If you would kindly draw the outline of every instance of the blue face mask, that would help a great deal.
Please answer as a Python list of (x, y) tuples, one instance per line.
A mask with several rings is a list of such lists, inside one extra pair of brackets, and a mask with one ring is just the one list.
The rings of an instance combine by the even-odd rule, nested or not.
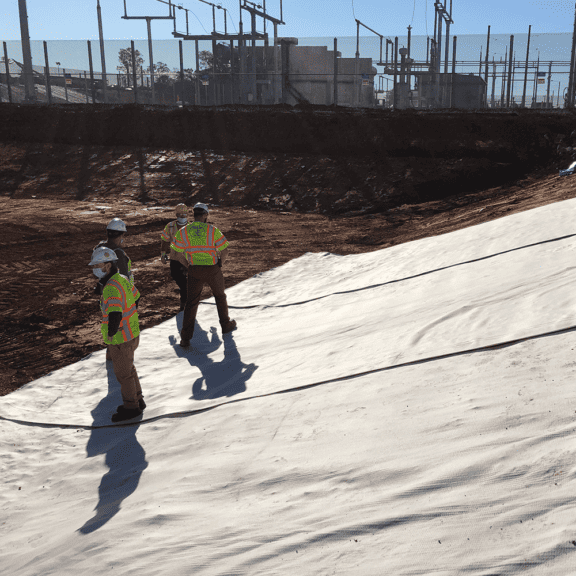
[(93, 268), (93, 273), (96, 277), (100, 279), (104, 278), (107, 274), (103, 269), (99, 268)]
[(187, 217), (178, 217), (177, 219), (177, 223), (181, 226), (183, 226), (187, 224)]

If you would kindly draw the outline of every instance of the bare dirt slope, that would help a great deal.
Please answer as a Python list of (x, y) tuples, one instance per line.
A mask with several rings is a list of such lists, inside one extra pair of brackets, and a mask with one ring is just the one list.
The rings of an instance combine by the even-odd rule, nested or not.
[[(359, 148), (310, 152), (310, 137), (304, 153), (262, 150), (247, 138), (246, 150), (173, 147), (94, 143), (80, 132), (80, 143), (59, 142), (52, 124), (52, 141), (46, 142), (45, 133), (24, 139), (18, 130), (0, 128), (0, 330), (0, 394), (6, 394), (20, 386), (103, 347), (99, 333), (100, 312), (93, 291), (95, 280), (87, 266), (93, 246), (105, 236), (105, 226), (113, 216), (124, 219), (130, 229), (125, 248), (132, 260), (137, 285), (143, 296), (139, 312), (143, 328), (155, 325), (178, 311), (178, 296), (167, 267), (160, 264), (160, 231), (173, 217), (173, 207), (179, 202), (208, 201), (213, 207), (210, 218), (232, 243), (231, 256), (224, 269), (227, 287), (309, 252), (327, 251), (339, 254), (360, 253), (443, 233), (576, 196), (576, 177), (559, 178), (557, 171), (572, 162), (572, 131), (576, 126), (573, 116), (552, 116), (548, 123), (535, 116), (532, 141), (519, 144), (518, 155), (512, 154), (505, 126), (483, 132), (481, 119), (463, 116), (460, 128), (430, 138), (428, 154), (426, 139), (417, 139), (401, 153), (383, 154), (381, 144), (366, 142), (366, 154)], [(529, 138), (530, 119), (523, 118), (522, 138)], [(384, 146), (405, 137), (389, 133)], [(468, 142), (457, 148), (453, 141)], [(311, 117), (325, 112), (312, 110)]]

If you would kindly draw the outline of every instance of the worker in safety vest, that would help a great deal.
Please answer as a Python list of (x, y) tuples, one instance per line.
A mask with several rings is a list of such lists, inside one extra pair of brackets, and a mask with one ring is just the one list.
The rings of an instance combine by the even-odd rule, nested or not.
[[(176, 207), (176, 219), (166, 225), (161, 235), (161, 260), (164, 265), (170, 260), (170, 268), (171, 276), (178, 286), (180, 291), (180, 310), (184, 309), (187, 298), (187, 266), (178, 260), (171, 246), (179, 229), (188, 224), (188, 207), (184, 204), (178, 204)], [(170, 257), (166, 254), (169, 249)]]
[[(120, 218), (115, 218), (108, 223), (106, 230), (107, 234), (107, 239), (100, 242), (96, 247), (104, 247), (111, 248), (115, 253), (118, 259), (117, 264), (120, 273), (128, 278), (133, 285), (134, 281), (133, 274), (131, 270), (131, 261), (125, 252), (121, 247), (124, 243), (124, 235), (128, 232), (125, 224)], [(103, 288), (103, 284), (99, 281), (94, 290), (96, 294), (101, 295)]]
[(228, 333), (236, 328), (236, 321), (229, 318), (227, 300), (225, 293), (224, 279), (221, 268), (227, 257), (229, 243), (218, 228), (206, 222), (209, 212), (207, 204), (197, 203), (194, 207), (194, 222), (188, 224), (179, 230), (172, 245), (176, 257), (184, 264), (188, 265), (188, 282), (187, 289), (188, 297), (185, 305), (180, 346), (185, 347), (189, 346), (194, 330), (195, 320), (204, 284), (209, 285), (215, 298), (219, 318), (223, 333)]
[(98, 277), (103, 286), (103, 293), (101, 297), (101, 308), (103, 316), (101, 330), (104, 341), (108, 346), (115, 374), (120, 384), (123, 402), (112, 417), (113, 422), (123, 421), (141, 415), (146, 405), (143, 398), (141, 386), (134, 364), (134, 353), (139, 343), (140, 328), (138, 318), (137, 305), (140, 295), (137, 289), (124, 275), (120, 274), (117, 266), (118, 258), (115, 252), (107, 247), (99, 246), (94, 251), (90, 262), (94, 275)]

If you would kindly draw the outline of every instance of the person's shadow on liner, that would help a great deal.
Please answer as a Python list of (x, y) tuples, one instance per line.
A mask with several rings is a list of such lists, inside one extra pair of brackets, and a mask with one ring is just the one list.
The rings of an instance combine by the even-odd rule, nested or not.
[[(230, 397), (246, 391), (246, 384), (258, 367), (254, 364), (244, 364), (241, 359), (234, 340), (232, 332), (224, 335), (221, 340), (216, 328), (212, 327), (209, 334), (201, 328), (196, 320), (194, 335), (191, 341), (190, 348), (185, 349), (179, 346), (174, 336), (170, 336), (170, 341), (178, 356), (187, 359), (191, 365), (198, 368), (203, 375), (196, 379), (192, 386), (192, 394), (191, 399), (198, 400), (211, 399), (225, 396)], [(224, 358), (220, 361), (216, 362), (207, 355), (216, 351), (224, 342)]]
[(81, 533), (88, 534), (100, 528), (119, 512), (123, 500), (135, 492), (143, 471), (147, 468), (148, 464), (145, 457), (145, 451), (136, 439), (136, 433), (140, 424), (123, 426), (110, 426), (110, 414), (115, 411), (116, 406), (123, 403), (120, 391), (120, 385), (114, 374), (112, 362), (108, 361), (106, 365), (108, 376), (108, 394), (99, 403), (92, 412), (94, 426), (105, 426), (92, 430), (86, 447), (87, 459), (105, 453), (105, 462), (110, 470), (103, 476), (98, 489), (99, 499), (95, 509), (94, 517), (86, 521), (82, 527), (77, 530)]

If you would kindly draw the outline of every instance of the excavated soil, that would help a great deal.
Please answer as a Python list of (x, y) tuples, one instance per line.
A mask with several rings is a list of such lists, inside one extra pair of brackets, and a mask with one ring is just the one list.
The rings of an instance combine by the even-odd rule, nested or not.
[(132, 259), (136, 283), (143, 296), (139, 312), (143, 329), (157, 324), (178, 312), (178, 292), (160, 258), (160, 231), (172, 218), (176, 203), (208, 202), (212, 207), (210, 219), (231, 241), (231, 255), (223, 270), (228, 287), (308, 252), (361, 253), (448, 232), (576, 196), (576, 177), (558, 177), (558, 170), (572, 163), (576, 141), (576, 115), (565, 112), (420, 112), (356, 111), (324, 108), (212, 109), (170, 110), (121, 106), (22, 106), (2, 104), (0, 116), (0, 396), (102, 348), (98, 302), (92, 291), (96, 281), (87, 265), (93, 247), (104, 237), (107, 221), (118, 216), (127, 222), (126, 251)]

